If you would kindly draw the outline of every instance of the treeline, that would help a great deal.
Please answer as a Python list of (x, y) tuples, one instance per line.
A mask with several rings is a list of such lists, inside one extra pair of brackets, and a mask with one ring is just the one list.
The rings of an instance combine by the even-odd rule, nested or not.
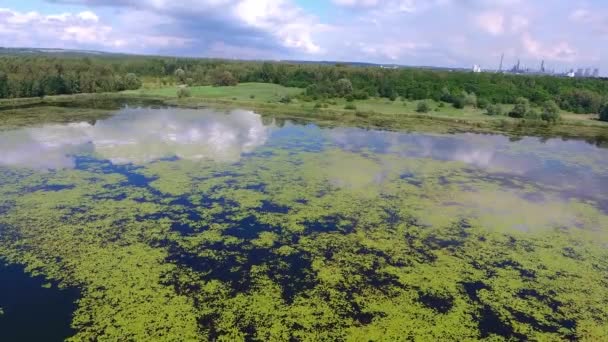
[(142, 81), (135, 73), (122, 70), (102, 60), (86, 58), (75, 59), (71, 58), (25, 57), (12, 57), (0, 57), (0, 98), (41, 97), (49, 95), (106, 92), (113, 92), (131, 89), (139, 89), (142, 85)]
[[(87, 92), (107, 92), (139, 88), (143, 79), (147, 83), (167, 84), (184, 83), (191, 85), (231, 85), (240, 82), (266, 82), (307, 89), (303, 95), (313, 100), (337, 97), (350, 97), (357, 99), (377, 96), (392, 99), (403, 97), (411, 100), (432, 99), (452, 103), (456, 107), (461, 107), (474, 96), (479, 106), (484, 107), (493, 104), (514, 104), (521, 98), (526, 98), (532, 105), (541, 106), (549, 101), (554, 101), (560, 108), (577, 113), (599, 113), (608, 98), (608, 79), (576, 79), (541, 76), (527, 76), (484, 73), (454, 72), (408, 68), (394, 69), (383, 69), (375, 67), (355, 67), (344, 65), (327, 65), (259, 62), (135, 56), (51, 57), (43, 55), (31, 56), (0, 56), (0, 97), (24, 97)], [(353, 89), (345, 91), (345, 81)]]

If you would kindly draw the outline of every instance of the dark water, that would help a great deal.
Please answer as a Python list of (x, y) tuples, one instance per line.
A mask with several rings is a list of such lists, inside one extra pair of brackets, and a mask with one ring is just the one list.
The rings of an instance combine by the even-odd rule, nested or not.
[(78, 296), (78, 291), (73, 289), (61, 290), (55, 286), (50, 288), (42, 287), (47, 283), (43, 277), (31, 277), (25, 273), (23, 267), (14, 265), (6, 266), (0, 263), (0, 307), (5, 312), (0, 317), (0, 341), (62, 341), (75, 333), (70, 327), (73, 312), (76, 307), (74, 303)]
[[(449, 225), (451, 231), (446, 236), (426, 237), (416, 247), (417, 261), (428, 265), (437, 260), (436, 250), (454, 252), (467, 248), (474, 250), (486, 240), (468, 241), (472, 224), (490, 231), (539, 233), (575, 228), (602, 233), (608, 212), (608, 150), (582, 141), (525, 137), (516, 141), (501, 135), (460, 134), (449, 135), (395, 132), (345, 127), (322, 128), (313, 124), (279, 123), (251, 112), (149, 108), (125, 108), (109, 119), (32, 127), (0, 132), (0, 195), (0, 214), (13, 212), (20, 195), (32, 195), (33, 201), (54, 192), (72, 192), (90, 186), (92, 192), (82, 195), (82, 208), (72, 208), (64, 217), (66, 221), (85, 215), (99, 202), (132, 200), (137, 203), (163, 206), (159, 212), (136, 214), (113, 223), (118, 230), (111, 242), (120, 241), (124, 221), (148, 222), (169, 221), (173, 238), (150, 243), (168, 250), (167, 262), (186, 267), (206, 279), (228, 284), (233, 295), (254, 289), (252, 269), (263, 264), (270, 279), (280, 285), (282, 298), (289, 305), (302, 293), (311, 290), (319, 283), (312, 269), (314, 258), (330, 261), (342, 251), (337, 246), (311, 251), (304, 248), (284, 255), (269, 247), (278, 244), (290, 246), (323, 234), (354, 234), (360, 221), (344, 213), (351, 208), (334, 203), (317, 203), (318, 209), (301, 215), (295, 232), (287, 231), (264, 215), (284, 218), (335, 191), (344, 191), (344, 198), (376, 196), (376, 202), (386, 219), (382, 227), (391, 231), (404, 222), (418, 229)], [(18, 266), (0, 267), (0, 306), (6, 313), (0, 317), (0, 330), (4, 341), (60, 340), (75, 333), (69, 328), (77, 292), (42, 288), (44, 279), (27, 277)], [(462, 297), (475, 304), (481, 338), (496, 335), (522, 339), (526, 338), (499, 316), (496, 309), (480, 299), (479, 293), (491, 289), (488, 279), (462, 279)], [(448, 314), (458, 302), (457, 297), (416, 290), (420, 305), (439, 315)], [(348, 270), (364, 274), (364, 285), (374, 288), (402, 287), (397, 276), (381, 273), (374, 267)], [(222, 239), (191, 246), (183, 242), (211, 229), (212, 224), (222, 225)], [(364, 312), (354, 298), (349, 298), (354, 309), (347, 315), (362, 326), (371, 324), (375, 316)], [(519, 263), (500, 260), (491, 267), (516, 270), (522, 279), (535, 277)], [(543, 332), (554, 332), (555, 326), (547, 327), (516, 311), (512, 318)], [(360, 248), (353, 255), (389, 259), (383, 252)], [(574, 320), (565, 318), (553, 324), (574, 330)], [(107, 175), (116, 176), (116, 182), (93, 187)], [(536, 295), (557, 313), (555, 301)], [(394, 261), (393, 267), (409, 267), (410, 261)], [(518, 298), (538, 291), (525, 289)], [(420, 207), (407, 205), (421, 198)], [(106, 219), (92, 215), (89, 220)], [(474, 263), (477, 271), (486, 269)], [(126, 209), (118, 206), (117, 215)], [(32, 204), (32, 216), (38, 209)], [(494, 269), (486, 272), (493, 278)]]

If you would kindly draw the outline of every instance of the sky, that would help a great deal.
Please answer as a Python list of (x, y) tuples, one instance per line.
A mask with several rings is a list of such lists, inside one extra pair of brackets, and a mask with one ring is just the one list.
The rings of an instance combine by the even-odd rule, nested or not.
[(307, 0), (0, 0), (0, 46), (82, 49), (145, 54), (246, 59), (352, 61), (419, 66), (470, 67), (476, 64), (485, 69), (497, 69), (504, 52), (504, 67), (512, 67), (519, 58), (524, 66), (538, 69), (543, 59), (547, 68), (562, 72), (571, 68), (601, 68), (604, 76), (608, 70), (608, 0)]

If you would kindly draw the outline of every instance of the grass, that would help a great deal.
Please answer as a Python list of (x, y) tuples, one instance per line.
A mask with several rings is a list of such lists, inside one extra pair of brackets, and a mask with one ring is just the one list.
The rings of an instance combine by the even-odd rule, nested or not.
[[(241, 101), (262, 102), (278, 102), (284, 95), (294, 96), (301, 93), (303, 89), (297, 88), (289, 88), (274, 84), (262, 83), (243, 83), (233, 87), (194, 86), (189, 88), (191, 92), (192, 97), (203, 98)], [(179, 88), (178, 86), (171, 86), (162, 88), (138, 90), (123, 92), (129, 94), (137, 94), (168, 97), (175, 97)]]
[[(400, 99), (393, 101), (383, 98), (373, 98), (348, 102), (343, 99), (333, 99), (321, 101), (303, 101), (296, 97), (304, 91), (300, 88), (289, 88), (274, 84), (260, 83), (243, 83), (233, 87), (198, 86), (189, 88), (192, 97), (177, 99), (178, 86), (159, 87), (148, 84), (140, 90), (117, 93), (85, 94), (54, 96), (40, 98), (0, 100), (0, 110), (20, 108), (27, 112), (34, 106), (62, 106), (107, 109), (126, 101), (135, 105), (149, 103), (194, 108), (208, 107), (227, 108), (240, 108), (254, 110), (261, 114), (285, 118), (313, 120), (319, 124), (333, 125), (337, 124), (364, 127), (375, 127), (389, 129), (406, 129), (439, 132), (456, 132), (501, 133), (515, 136), (532, 135), (549, 137), (556, 136), (567, 138), (583, 138), (601, 142), (608, 142), (608, 124), (597, 120), (597, 115), (580, 115), (562, 112), (563, 121), (556, 125), (549, 125), (544, 122), (514, 119), (504, 116), (487, 116), (484, 109), (469, 107), (457, 109), (449, 104), (425, 99), (431, 110), (427, 113), (417, 113), (416, 109), (419, 102)], [(505, 113), (512, 109), (512, 105), (504, 105), (502, 109)], [(345, 109), (347, 105), (353, 106), (357, 110)], [(283, 101), (287, 95), (292, 101)]]

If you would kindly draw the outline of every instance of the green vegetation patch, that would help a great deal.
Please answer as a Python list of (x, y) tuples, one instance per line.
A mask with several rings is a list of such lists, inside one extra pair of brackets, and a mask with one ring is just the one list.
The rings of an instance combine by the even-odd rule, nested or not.
[[(513, 340), (604, 340), (608, 331), (608, 288), (607, 215), (590, 203), (575, 199), (565, 200), (555, 191), (527, 182), (511, 188), (483, 170), (463, 163), (376, 153), (365, 150), (354, 152), (328, 147), (315, 151), (264, 147), (233, 164), (183, 160), (159, 161), (136, 168), (103, 168), (101, 162), (91, 160), (79, 169), (43, 173), (3, 168), (0, 173), (0, 205), (5, 212), (0, 218), (0, 254), (12, 262), (23, 262), (33, 274), (43, 274), (65, 286), (79, 286), (83, 292), (72, 322), (78, 333), (71, 340), (278, 340)], [(130, 184), (128, 178), (145, 175), (147, 183)], [(542, 203), (527, 195), (543, 191)]]

